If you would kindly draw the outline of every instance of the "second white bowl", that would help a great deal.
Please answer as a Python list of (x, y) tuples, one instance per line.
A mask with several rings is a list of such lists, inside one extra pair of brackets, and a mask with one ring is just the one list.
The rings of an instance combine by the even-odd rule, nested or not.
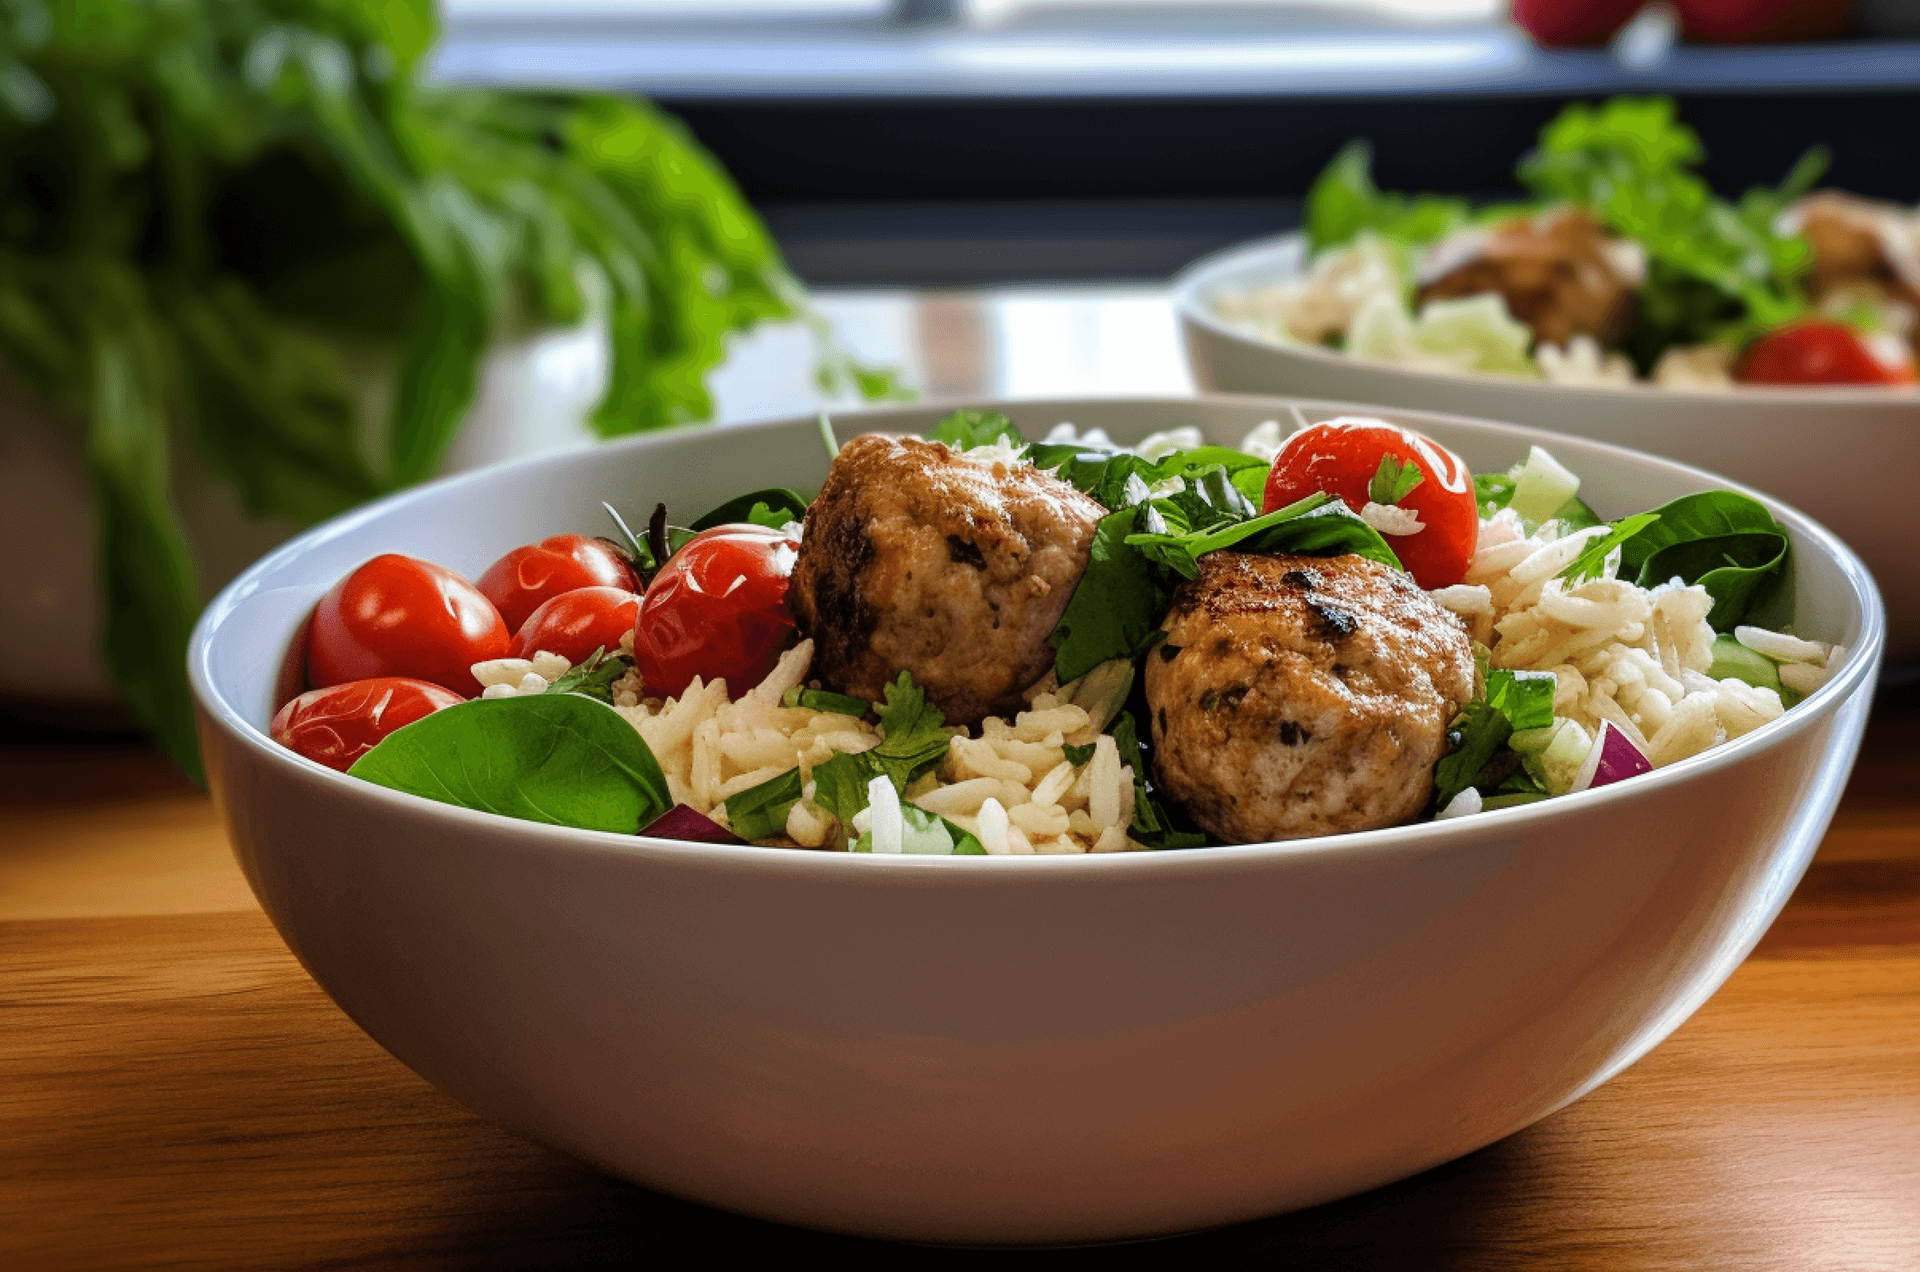
[(1175, 301), (1192, 376), (1201, 391), (1277, 394), (1356, 401), (1508, 421), (1659, 454), (1717, 473), (1787, 501), (1829, 527), (1859, 553), (1879, 582), (1888, 609), (1890, 660), (1920, 661), (1920, 556), (1909, 514), (1920, 494), (1920, 392), (1868, 388), (1744, 389), (1729, 394), (1650, 387), (1589, 388), (1477, 375), (1438, 373), (1349, 357), (1335, 350), (1281, 344), (1235, 327), (1217, 315), (1216, 298), (1289, 281), (1304, 267), (1304, 239), (1297, 233), (1233, 248), (1192, 266), (1175, 280)]

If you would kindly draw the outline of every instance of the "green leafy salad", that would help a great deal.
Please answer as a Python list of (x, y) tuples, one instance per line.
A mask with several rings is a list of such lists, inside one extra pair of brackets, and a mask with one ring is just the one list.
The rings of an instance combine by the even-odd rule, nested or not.
[[(432, 0), (104, 0), (83, 4), (0, 0), (0, 361), (82, 435), (97, 505), (107, 658), (129, 703), (183, 767), (198, 771), (183, 656), (201, 596), (169, 472), (187, 450), (235, 488), (248, 512), (312, 523), (434, 473), (472, 398), (483, 356), (498, 337), (600, 318), (611, 334), (610, 384), (591, 422), (606, 436), (707, 418), (712, 406), (703, 379), (724, 354), (727, 335), (770, 317), (811, 317), (766, 232), (723, 173), (672, 119), (627, 96), (480, 91), (425, 84), (421, 71), (438, 25)], [(894, 392), (888, 376), (859, 366), (827, 341), (821, 375), (879, 397)]]
[[(1846, 651), (1749, 624), (1770, 605), (1790, 552), (1786, 533), (1761, 503), (1731, 491), (1702, 492), (1608, 521), (1582, 500), (1579, 479), (1538, 448), (1508, 470), (1475, 474), (1434, 440), (1377, 420), (1340, 418), (1306, 425), (1285, 440), (1270, 423), (1228, 448), (1181, 427), (1126, 448), (1066, 427), (1031, 443), (997, 412), (960, 410), (940, 423), (933, 442), (863, 437), (840, 448), (822, 422), (835, 463), (819, 496), (776, 488), (739, 495), (678, 530), (658, 507), (644, 536), (625, 535), (637, 592), (596, 587), (606, 624), (546, 625), (542, 615), (585, 594), (555, 593), (523, 626), (508, 657), (476, 657), (466, 689), (374, 680), (321, 682), (282, 709), (272, 732), (286, 746), (365, 780), (463, 807), (566, 826), (705, 841), (941, 855), (1012, 855), (1195, 847), (1364, 829), (1503, 808), (1603, 785), (1691, 756), (1763, 725), (1825, 682)], [(849, 483), (901, 484), (888, 464), (964, 473), (956, 491), (985, 479), (1053, 493), (1084, 547), (1077, 579), (1044, 636), (1047, 671), (1012, 710), (955, 722), (963, 703), (931, 650), (890, 663), (883, 693), (860, 693), (818, 646), (838, 639), (799, 596), (826, 568), (889, 571), (882, 530), (851, 550), (841, 516)], [(949, 538), (938, 550), (967, 587), (995, 565), (979, 547)], [(393, 711), (395, 683), (444, 695), (403, 720)], [(400, 638), (383, 670), (394, 676), (427, 676)], [(898, 619), (870, 592), (857, 622), (878, 629)], [(990, 625), (1019, 616), (994, 600)]]
[(1527, 199), (1477, 208), (1461, 198), (1383, 192), (1373, 183), (1368, 143), (1352, 142), (1329, 164), (1307, 196), (1305, 228), (1310, 270), (1300, 281), (1220, 300), (1222, 316), (1284, 341), (1330, 345), (1356, 356), (1423, 367), (1584, 384), (1654, 383), (1677, 388), (1723, 388), (1734, 384), (1907, 383), (1914, 379), (1913, 278), (1910, 210), (1829, 192), (1807, 199), (1828, 161), (1820, 149), (1802, 156), (1779, 185), (1724, 200), (1697, 173), (1703, 148), (1666, 98), (1616, 98), (1597, 106), (1571, 105), (1548, 125), (1515, 171)]

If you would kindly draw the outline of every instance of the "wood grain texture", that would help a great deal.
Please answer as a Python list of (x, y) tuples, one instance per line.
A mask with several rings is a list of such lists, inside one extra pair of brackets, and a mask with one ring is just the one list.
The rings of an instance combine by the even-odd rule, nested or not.
[[(0, 1267), (520, 1267), (624, 1264), (685, 1249), (779, 1257), (900, 1253), (871, 1243), (746, 1220), (633, 1188), (491, 1126), (419, 1080), (352, 1025), (297, 966), (257, 908), (210, 907), (192, 890), (173, 896), (173, 913), (68, 908), (52, 918), (0, 911)], [(1754, 958), (1674, 1037), (1607, 1087), (1517, 1136), (1408, 1181), (1314, 1210), (1189, 1237), (1125, 1247), (996, 1255), (1062, 1264), (1196, 1262), (1352, 1269), (1920, 1269), (1920, 710), (1893, 704), (1879, 712), (1858, 775), (1807, 879)], [(99, 847), (173, 808), (175, 859), (203, 860), (212, 826), (190, 827), (194, 803), (144, 754), (112, 759), (117, 801), (98, 805), (100, 772), (83, 751), (26, 755), (0, 747), (0, 828), (42, 826), (29, 850), (0, 837), (0, 881), (34, 877), (44, 897), (87, 896), (107, 905)], [(975, 1252), (917, 1251), (921, 1261), (975, 1260)]]

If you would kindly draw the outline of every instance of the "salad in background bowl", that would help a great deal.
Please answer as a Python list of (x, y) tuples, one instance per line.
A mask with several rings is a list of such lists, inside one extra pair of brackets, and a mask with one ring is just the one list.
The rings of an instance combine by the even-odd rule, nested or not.
[(1694, 170), (1703, 152), (1666, 99), (1617, 98), (1597, 108), (1573, 105), (1548, 125), (1516, 173), (1532, 198), (1512, 205), (1476, 208), (1459, 199), (1382, 193), (1372, 182), (1366, 143), (1354, 143), (1334, 159), (1307, 197), (1306, 266), (1299, 276), (1209, 297), (1216, 315), (1241, 329), (1282, 343), (1326, 346), (1353, 357), (1432, 371), (1487, 374), (1569, 385), (1724, 390), (1746, 385), (1914, 385), (1920, 299), (1920, 213), (1814, 186), (1826, 160), (1818, 150), (1802, 158), (1778, 189), (1753, 189), (1735, 203), (1718, 198)]
[[(1313, 194), (1310, 231), (1247, 244), (1197, 263), (1175, 281), (1175, 303), (1193, 379), (1202, 390), (1300, 394), (1508, 420), (1669, 456), (1787, 500), (1839, 533), (1869, 564), (1887, 597), (1892, 659), (1920, 660), (1920, 565), (1904, 515), (1920, 450), (1920, 396), (1910, 383), (1734, 384), (1730, 374), (1760, 358), (1819, 363), (1828, 335), (1846, 344), (1848, 365), (1867, 355), (1904, 375), (1913, 315), (1912, 216), (1904, 210), (1797, 194), (1816, 170), (1809, 161), (1780, 190), (1756, 192), (1737, 206), (1715, 198), (1691, 171), (1692, 139), (1662, 103), (1617, 101), (1600, 110), (1576, 108), (1553, 125), (1529, 166), (1543, 190), (1539, 204), (1475, 211), (1459, 200), (1383, 195), (1373, 188), (1360, 150), (1338, 159)], [(1484, 243), (1524, 214), (1533, 245), (1584, 235), (1586, 270), (1459, 264), (1448, 287), (1544, 278), (1519, 310), (1564, 345), (1542, 340), (1498, 291), (1430, 298), (1417, 313), (1419, 268), (1438, 243)], [(1632, 241), (1554, 192), (1587, 188), (1623, 223), (1652, 222), (1645, 241)], [(1346, 347), (1357, 334), (1378, 357), (1355, 356)], [(1666, 363), (1665, 383), (1646, 381)]]

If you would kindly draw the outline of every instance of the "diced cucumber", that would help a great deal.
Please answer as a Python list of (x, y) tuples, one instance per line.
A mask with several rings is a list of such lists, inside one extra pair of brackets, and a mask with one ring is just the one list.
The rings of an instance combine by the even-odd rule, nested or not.
[[(1570, 719), (1557, 719), (1553, 725), (1543, 729), (1528, 731), (1532, 735), (1545, 735), (1544, 741), (1537, 742), (1537, 749), (1523, 750), (1523, 763), (1530, 774), (1552, 794), (1561, 794), (1569, 790), (1577, 773), (1591, 749), (1592, 739), (1585, 729)], [(1522, 750), (1518, 743), (1522, 735), (1516, 734), (1512, 741), (1516, 750)], [(1536, 737), (1529, 737), (1530, 744), (1536, 743)]]
[(1712, 659), (1707, 674), (1715, 680), (1733, 678), (1758, 687), (1782, 690), (1776, 665), (1764, 656), (1749, 649), (1731, 635), (1716, 636), (1712, 650)]
[(1539, 524), (1551, 519), (1579, 491), (1580, 479), (1563, 466), (1541, 447), (1534, 446), (1518, 474), (1510, 506), (1516, 514), (1530, 523)]

